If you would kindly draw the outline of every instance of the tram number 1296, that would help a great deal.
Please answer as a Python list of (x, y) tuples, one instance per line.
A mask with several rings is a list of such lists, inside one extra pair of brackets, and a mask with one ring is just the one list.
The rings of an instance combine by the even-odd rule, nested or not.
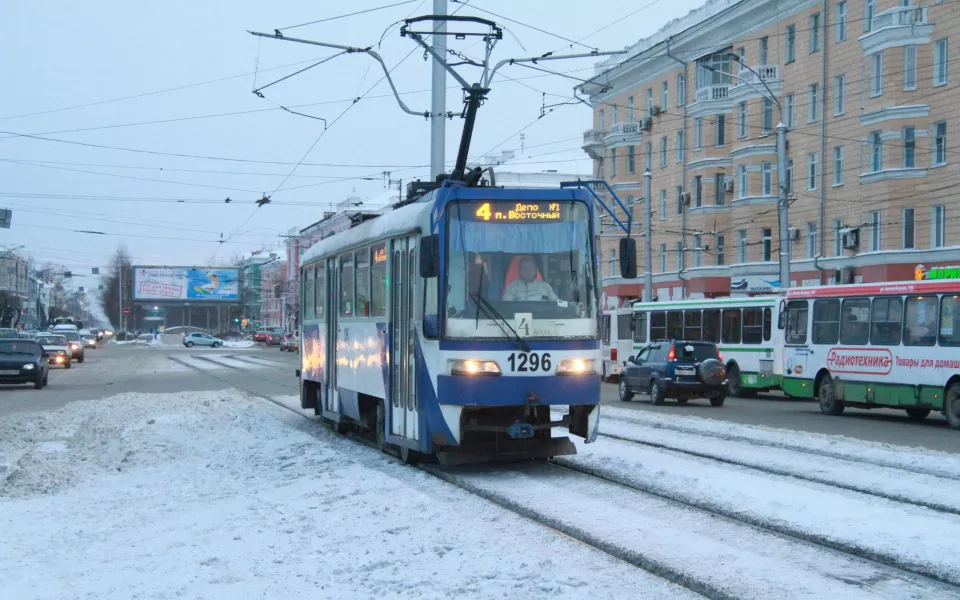
[(507, 359), (510, 365), (510, 370), (516, 372), (523, 372), (550, 371), (552, 367), (550, 353), (541, 353), (531, 352), (529, 353), (511, 353)]

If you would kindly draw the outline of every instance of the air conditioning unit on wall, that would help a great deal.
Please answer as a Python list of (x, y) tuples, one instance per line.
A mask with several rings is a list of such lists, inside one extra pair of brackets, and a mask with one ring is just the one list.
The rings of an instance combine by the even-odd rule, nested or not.
[(732, 180), (728, 180), (724, 182), (724, 186), (725, 192), (729, 193), (733, 193), (734, 191), (734, 181)]
[(685, 206), (690, 206), (691, 200), (691, 194), (688, 192), (683, 192), (681, 195), (681, 201), (684, 207)]
[(859, 228), (846, 228), (841, 231), (841, 240), (843, 248), (856, 250), (859, 245)]
[(788, 227), (788, 237), (789, 241), (797, 241), (799, 238), (799, 229), (795, 227)]

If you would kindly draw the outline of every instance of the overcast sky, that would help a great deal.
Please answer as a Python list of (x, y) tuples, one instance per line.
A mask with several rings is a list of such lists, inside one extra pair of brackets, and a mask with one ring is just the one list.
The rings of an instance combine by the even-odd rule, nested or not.
[[(367, 197), (384, 193), (384, 170), (405, 181), (429, 176), (429, 124), (402, 112), (391, 94), (378, 65), (365, 55), (343, 55), (265, 90), (263, 100), (250, 91), (335, 52), (322, 48), (249, 36), (245, 30), (268, 31), (393, 3), (401, 0), (255, 2), (251, 0), (137, 2), (113, 1), (88, 2), (5, 0), (0, 9), (0, 50), (4, 91), (0, 98), (0, 131), (34, 135), (59, 141), (0, 134), (0, 206), (14, 210), (12, 230), (0, 230), (0, 248), (19, 247), (37, 259), (59, 262), (79, 270), (103, 264), (122, 241), (140, 264), (202, 264), (280, 242), (278, 235), (318, 220), (324, 211), (352, 195)], [(556, 169), (589, 174), (590, 162), (580, 149), (582, 132), (590, 127), (590, 110), (582, 105), (560, 105), (538, 120), (542, 107), (570, 100), (575, 80), (512, 66), (494, 81), (487, 103), (480, 110), (471, 156), (515, 149), (522, 170)], [(603, 50), (623, 48), (703, 3), (697, 0), (654, 0), (646, 4), (628, 0), (471, 0), (466, 7), (450, 1), (450, 11), (493, 19), (510, 30), (494, 52), (494, 59), (539, 55), (547, 51), (580, 51), (584, 48), (481, 11), (485, 10)], [(285, 35), (352, 45), (377, 45), (388, 26), (408, 16), (431, 13), (432, 0), (416, 1), (400, 6), (287, 30)], [(410, 108), (429, 109), (430, 68), (421, 51), (394, 29), (385, 34), (378, 50), (392, 67), (413, 51), (393, 72)], [(590, 75), (594, 58), (545, 64), (573, 77)], [(454, 161), (463, 121), (455, 119), (447, 125), (446, 161)], [(450, 41), (451, 47), (475, 57), (482, 46), (472, 38)], [(460, 111), (462, 94), (448, 77), (447, 110)], [(325, 119), (327, 123), (282, 111), (278, 105)], [(274, 202), (257, 210), (254, 202), (266, 192)], [(461, 67), (470, 82), (478, 70)], [(109, 235), (79, 233), (72, 230), (99, 231)]]

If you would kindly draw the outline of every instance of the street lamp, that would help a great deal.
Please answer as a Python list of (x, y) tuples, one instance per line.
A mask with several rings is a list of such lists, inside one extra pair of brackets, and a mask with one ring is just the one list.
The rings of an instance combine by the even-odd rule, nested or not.
[(727, 56), (754, 75), (766, 91), (766, 94), (749, 81), (735, 74), (722, 72), (707, 65), (701, 65), (707, 70), (740, 80), (744, 84), (763, 96), (770, 99), (777, 105), (779, 113), (779, 122), (776, 128), (777, 132), (776, 148), (778, 181), (778, 206), (780, 250), (779, 257), (779, 276), (781, 289), (789, 289), (791, 282), (791, 250), (789, 236), (789, 229), (786, 172), (786, 136), (787, 128), (784, 121), (783, 109), (779, 100), (761, 76), (752, 68), (744, 63), (738, 54), (728, 53)]

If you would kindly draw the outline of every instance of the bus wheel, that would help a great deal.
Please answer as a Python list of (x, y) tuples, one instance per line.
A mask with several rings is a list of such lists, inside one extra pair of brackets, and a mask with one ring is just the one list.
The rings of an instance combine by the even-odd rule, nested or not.
[(818, 384), (817, 395), (821, 411), (824, 414), (835, 416), (841, 414), (844, 409), (844, 404), (836, 399), (833, 392), (832, 378), (828, 375), (824, 375)]
[(924, 419), (930, 414), (931, 410), (923, 408), (913, 408), (911, 409), (906, 409), (906, 413), (911, 420), (919, 421)]
[(731, 364), (727, 372), (728, 390), (727, 394), (733, 396), (738, 397), (743, 393), (743, 389), (741, 379), (739, 368), (736, 364)]
[(960, 429), (960, 383), (954, 383), (948, 389), (945, 395), (943, 413), (947, 420), (950, 427), (954, 429)]

